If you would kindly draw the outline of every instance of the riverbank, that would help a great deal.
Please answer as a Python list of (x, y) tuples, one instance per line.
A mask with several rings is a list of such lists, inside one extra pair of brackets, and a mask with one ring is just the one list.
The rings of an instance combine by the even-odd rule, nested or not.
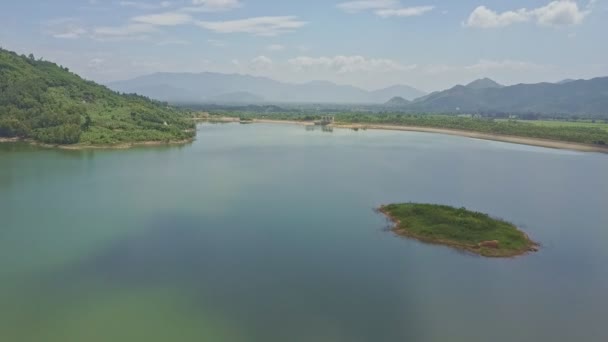
[(531, 240), (528, 235), (510, 223), (492, 218), (485, 214), (447, 206), (427, 204), (407, 203), (403, 204), (392, 204), (382, 206), (376, 210), (385, 215), (393, 224), (390, 230), (399, 236), (414, 239), (426, 243), (446, 246), (486, 257), (499, 258), (507, 258), (519, 256), (538, 251), (539, 244)]
[(56, 148), (66, 150), (83, 150), (106, 149), (116, 149), (120, 150), (139, 147), (170, 146), (185, 145), (193, 142), (195, 138), (176, 141), (152, 141), (132, 142), (116, 144), (103, 144), (97, 145), (81, 144), (65, 145), (47, 144), (38, 142), (30, 139), (12, 138), (0, 138), (0, 143), (18, 143), (16, 142), (24, 143), (45, 148)]
[(408, 131), (434, 133), (461, 136), (477, 139), (506, 142), (510, 143), (534, 146), (559, 149), (573, 150), (583, 152), (591, 152), (608, 153), (608, 146), (604, 147), (597, 145), (592, 145), (562, 141), (506, 135), (491, 134), (472, 131), (468, 131), (449, 129), (424, 127), (410, 126), (384, 125), (347, 124), (346, 124), (334, 124), (333, 127), (355, 129), (370, 129), (387, 130)]
[[(608, 146), (594, 145), (554, 140), (507, 135), (493, 134), (470, 131), (440, 128), (413, 126), (388, 125), (370, 124), (357, 124), (335, 123), (328, 126), (336, 128), (355, 129), (367, 130), (365, 129), (420, 132), (452, 135), (484, 140), (496, 141), (533, 146), (557, 149), (570, 150), (584, 152), (608, 153)], [(253, 119), (253, 123), (286, 124), (293, 124), (305, 126), (314, 125), (312, 122), (289, 120)], [(239, 118), (225, 117), (219, 117), (204, 121), (227, 122), (239, 122)]]

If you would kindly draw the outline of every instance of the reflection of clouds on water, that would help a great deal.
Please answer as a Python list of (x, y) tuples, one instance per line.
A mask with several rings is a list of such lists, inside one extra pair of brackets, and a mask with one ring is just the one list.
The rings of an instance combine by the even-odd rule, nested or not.
[[(232, 222), (228, 220), (207, 220), (198, 216), (160, 215), (147, 223), (144, 229), (99, 247), (97, 251), (52, 277), (53, 291), (70, 296), (81, 293), (83, 297), (97, 284), (103, 286), (110, 295), (127, 291), (148, 291), (158, 288), (173, 289), (190, 300), (192, 311), (215, 312), (216, 318), (233, 325), (246, 337), (241, 341), (286, 341), (296, 334), (303, 341), (369, 341), (382, 332), (395, 336), (423, 337), (423, 333), (414, 322), (418, 302), (408, 302), (408, 296), (390, 299), (378, 292), (377, 288), (388, 288), (397, 291), (399, 284), (361, 285), (370, 281), (365, 274), (354, 271), (364, 265), (345, 265), (336, 258), (335, 251), (324, 249), (322, 242), (316, 251), (285, 245), (285, 237), (274, 237), (261, 226), (252, 231), (246, 228), (246, 220), (242, 217)], [(369, 311), (382, 306), (372, 329), (368, 329)], [(407, 332), (396, 331), (402, 326), (404, 310), (410, 312)], [(394, 300), (411, 306), (394, 305)]]

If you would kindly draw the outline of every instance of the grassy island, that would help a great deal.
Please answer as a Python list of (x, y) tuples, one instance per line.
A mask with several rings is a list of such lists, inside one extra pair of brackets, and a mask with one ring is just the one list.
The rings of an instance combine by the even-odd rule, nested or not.
[(397, 235), (413, 238), (424, 242), (445, 245), (488, 257), (511, 257), (538, 250), (538, 244), (532, 241), (527, 235), (512, 224), (501, 220), (492, 218), (486, 214), (442, 205), (408, 203), (404, 204), (391, 204), (380, 207), (379, 211), (386, 215), (395, 225), (392, 229)]

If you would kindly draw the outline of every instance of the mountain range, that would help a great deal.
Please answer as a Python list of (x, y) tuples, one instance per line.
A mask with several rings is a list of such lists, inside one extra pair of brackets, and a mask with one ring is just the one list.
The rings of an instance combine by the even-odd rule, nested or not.
[(111, 89), (125, 93), (136, 93), (158, 100), (173, 103), (182, 103), (186, 102), (195, 103), (249, 103), (266, 102), (283, 103), (287, 102), (304, 103), (374, 103), (381, 104), (396, 96), (411, 100), (426, 95), (422, 91), (406, 85), (398, 85), (373, 91), (369, 91), (349, 85), (340, 85), (326, 81), (316, 81), (300, 84), (282, 82), (263, 77), (234, 74), (226, 74), (206, 72), (204, 73), (156, 73), (129, 80), (110, 83), (108, 85)]
[(569, 79), (554, 83), (521, 84), (505, 86), (487, 78), (479, 79), (465, 85), (458, 85), (449, 89), (428, 94), (408, 86), (398, 85), (374, 91), (369, 91), (349, 85), (340, 85), (326, 81), (316, 81), (300, 84), (285, 83), (263, 77), (235, 74), (208, 73), (158, 73), (140, 77), (131, 80), (111, 83), (109, 87), (122, 93), (136, 93), (158, 100), (174, 103), (254, 104), (263, 103), (344, 103), (377, 105), (392, 110), (406, 112), (435, 113), (527, 114), (550, 115), (582, 115), (604, 117), (608, 114), (608, 77), (602, 77), (589, 80), (573, 80)]
[(586, 115), (604, 117), (608, 114), (608, 77), (600, 77), (589, 80), (568, 80), (556, 83), (519, 84), (510, 86), (503, 86), (489, 79), (481, 79), (464, 86), (458, 85), (447, 90), (432, 93), (417, 99), (400, 107), (400, 109), (415, 112), (450, 113), (531, 113), (549, 115)]

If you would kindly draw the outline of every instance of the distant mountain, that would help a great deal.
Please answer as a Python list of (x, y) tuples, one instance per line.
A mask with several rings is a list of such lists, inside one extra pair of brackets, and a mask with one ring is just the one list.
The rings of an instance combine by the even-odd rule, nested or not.
[(184, 73), (158, 73), (140, 77), (131, 80), (109, 83), (109, 87), (117, 91), (125, 93), (135, 93), (159, 100), (170, 102), (192, 102), (199, 103), (203, 102), (214, 103), (220, 99), (233, 98), (235, 94), (242, 94), (247, 93), (256, 95), (251, 100), (258, 102), (262, 99), (267, 102), (338, 103), (383, 103), (397, 95), (410, 100), (425, 94), (420, 91), (408, 86), (399, 85), (371, 92), (350, 85), (340, 85), (326, 81), (316, 81), (300, 84), (294, 84), (276, 81), (268, 78), (246, 75), (213, 73), (207, 72), (198, 74)]
[(575, 81), (574, 79), (565, 79), (563, 80), (562, 80), (558, 82), (555, 83), (557, 84), (564, 84), (569, 83)]
[(383, 105), (387, 106), (385, 107), (404, 107), (410, 104), (411, 102), (407, 100), (402, 97), (394, 97)]
[(153, 84), (151, 85), (143, 85), (139, 87), (137, 92), (133, 91), (122, 91), (125, 93), (137, 93), (156, 100), (161, 101), (167, 102), (171, 101), (180, 102), (191, 102), (201, 100), (201, 97), (194, 92), (189, 90), (165, 84)]
[(561, 84), (546, 83), (530, 84), (521, 84), (504, 87), (479, 88), (459, 85), (447, 90), (434, 93), (416, 100), (406, 108), (411, 111), (454, 113), (460, 112), (469, 113), (487, 112), (504, 113), (570, 114), (581, 114), (603, 116), (608, 115), (608, 77), (587, 80), (579, 80)]
[(410, 101), (423, 96), (427, 94), (422, 91), (412, 87), (405, 85), (396, 85), (386, 88), (377, 90), (371, 92), (373, 102), (382, 103), (388, 100), (396, 97), (400, 97), (406, 100)]
[(479, 79), (472, 82), (465, 86), (470, 89), (485, 89), (496, 88), (500, 88), (505, 87), (491, 79), (487, 78), (482, 78), (484, 79)]
[(216, 103), (237, 104), (252, 104), (257, 103), (264, 102), (264, 98), (255, 94), (248, 92), (232, 92), (234, 93), (229, 93), (216, 96), (208, 99), (208, 101)]

